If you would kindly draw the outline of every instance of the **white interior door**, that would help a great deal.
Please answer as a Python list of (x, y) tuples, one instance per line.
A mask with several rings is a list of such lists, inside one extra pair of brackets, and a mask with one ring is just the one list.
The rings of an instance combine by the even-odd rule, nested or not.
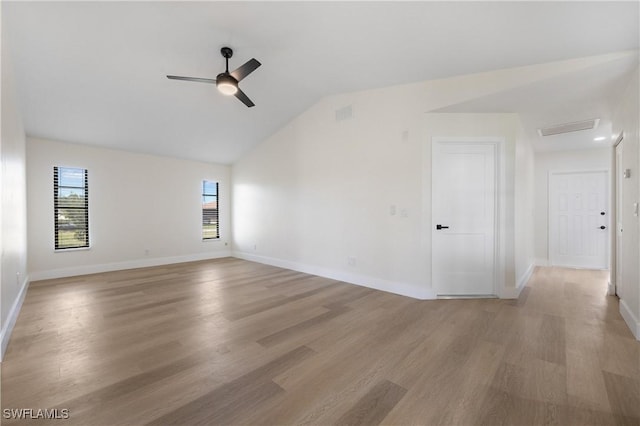
[(470, 296), (495, 295), (495, 261), (496, 165), (496, 145), (491, 143), (479, 143), (433, 142), (432, 169), (432, 275), (434, 289), (439, 296)]
[(551, 173), (549, 181), (549, 242), (550, 260), (552, 265), (559, 266), (598, 269), (608, 269), (608, 256), (609, 226), (607, 190), (608, 175), (606, 171), (595, 171), (593, 172), (566, 172)]

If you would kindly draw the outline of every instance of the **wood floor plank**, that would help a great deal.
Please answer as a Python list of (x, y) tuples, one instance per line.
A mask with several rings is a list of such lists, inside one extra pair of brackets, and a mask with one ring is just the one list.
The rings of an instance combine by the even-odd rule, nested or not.
[(238, 415), (238, 409), (247, 410), (252, 410), (263, 401), (283, 390), (270, 379), (316, 352), (303, 346), (295, 349), (253, 371), (246, 374), (167, 414), (152, 421), (149, 425), (184, 424), (223, 424), (233, 420), (234, 416)]
[(406, 394), (407, 390), (390, 381), (386, 380), (377, 384), (347, 412), (342, 415), (336, 422), (337, 425), (377, 425), (381, 423), (384, 418), (399, 401)]
[(539, 338), (537, 346), (538, 357), (543, 360), (562, 365), (566, 365), (565, 323), (564, 318), (547, 314), (543, 316)]
[(625, 419), (635, 421), (635, 424), (640, 424), (640, 378), (633, 378), (617, 375), (606, 371), (602, 371), (603, 376), (610, 404), (613, 412), (620, 415)]
[(282, 298), (278, 300), (269, 301), (265, 303), (260, 302), (249, 304), (251, 305), (237, 308), (224, 315), (231, 320), (235, 320), (243, 318), (268, 310), (281, 307), (286, 304), (324, 292), (339, 285), (338, 283), (333, 283), (325, 286), (294, 295)]
[(266, 347), (272, 346), (289, 338), (293, 335), (303, 332), (313, 327), (316, 327), (341, 315), (350, 309), (346, 307), (337, 307), (328, 311), (315, 317), (309, 319), (290, 326), (267, 336), (261, 338), (257, 340), (258, 343)]
[[(517, 300), (417, 300), (285, 269), (232, 258), (227, 258), (42, 281), (31, 283), (1, 367), (2, 408), (69, 408), (71, 417), (65, 424), (86, 426), (159, 424), (290, 425), (349, 424), (490, 425), (637, 425), (640, 421), (640, 343), (633, 338), (619, 313), (618, 299), (606, 295), (608, 276), (601, 271), (585, 271), (553, 267), (537, 268)], [(2, 419), (4, 424), (63, 424), (59, 421)]]
[(159, 381), (172, 376), (186, 369), (194, 367), (201, 363), (206, 355), (202, 353), (197, 353), (181, 359), (179, 361), (151, 370), (136, 375), (126, 379), (85, 394), (75, 399), (62, 402), (60, 405), (66, 407), (75, 412), (81, 411), (84, 407), (96, 405), (100, 405), (107, 402), (114, 397), (128, 394), (134, 392), (138, 389), (146, 386), (151, 383)]
[[(596, 351), (590, 351), (584, 350), (585, 341), (582, 337), (582, 333), (571, 333), (578, 329), (578, 325), (568, 324), (567, 333), (567, 353), (566, 357), (567, 377), (567, 391), (570, 405), (577, 407), (591, 407), (598, 410), (611, 411), (603, 376), (601, 370), (600, 354)], [(594, 332), (590, 334), (588, 342), (592, 339), (597, 341), (597, 333), (594, 329)]]

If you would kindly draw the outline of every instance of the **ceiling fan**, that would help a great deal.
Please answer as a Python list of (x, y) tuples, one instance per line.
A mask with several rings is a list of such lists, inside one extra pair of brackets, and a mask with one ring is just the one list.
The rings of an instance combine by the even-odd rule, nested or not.
[(171, 79), (188, 81), (215, 84), (218, 90), (223, 94), (228, 96), (233, 95), (248, 107), (252, 107), (255, 105), (243, 91), (238, 87), (238, 83), (261, 65), (254, 57), (235, 70), (230, 73), (228, 64), (229, 60), (233, 55), (233, 50), (228, 47), (221, 47), (221, 54), (226, 60), (226, 68), (225, 72), (218, 74), (216, 79), (176, 76), (167, 74), (167, 78)]

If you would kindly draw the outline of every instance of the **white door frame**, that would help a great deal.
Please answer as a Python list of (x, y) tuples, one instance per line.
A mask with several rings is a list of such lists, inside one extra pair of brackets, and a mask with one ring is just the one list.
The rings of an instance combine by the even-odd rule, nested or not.
[[(432, 137), (431, 142), (431, 159), (430, 166), (431, 180), (430, 191), (432, 191), (433, 180), (432, 176), (433, 170), (433, 152), (436, 144), (457, 144), (461, 145), (474, 144), (494, 145), (495, 182), (495, 188), (496, 194), (495, 198), (494, 219), (494, 257), (493, 274), (494, 278), (493, 289), (494, 294), (501, 298), (510, 296), (505, 289), (504, 281), (505, 261), (505, 236), (506, 226), (504, 218), (506, 217), (505, 189), (506, 185), (505, 162), (505, 148), (506, 142), (504, 137)], [(428, 262), (432, 262), (433, 250), (433, 231), (431, 216), (426, 224), (429, 230), (429, 234), (431, 243), (431, 255)], [(433, 212), (433, 194), (431, 194), (429, 210)], [(433, 264), (431, 270), (431, 282), (433, 286)]]
[[(551, 228), (551, 199), (552, 195), (551, 184), (553, 175), (564, 174), (596, 173), (604, 171), (606, 180), (605, 185), (605, 190), (609, 192), (611, 184), (611, 175), (610, 170), (603, 168), (597, 168), (595, 169), (561, 170), (549, 170), (547, 178), (547, 249), (549, 264), (553, 266), (552, 254), (551, 243), (552, 245)], [(611, 210), (611, 196), (607, 193), (604, 198), (606, 202), (606, 208), (607, 216), (606, 221), (609, 231), (611, 231), (612, 217)], [(610, 248), (611, 242), (610, 238), (605, 244), (605, 259), (606, 268), (610, 270)]]
[(614, 193), (612, 199), (612, 209), (615, 216), (611, 218), (615, 225), (615, 232), (612, 234), (611, 255), (610, 279), (608, 291), (609, 295), (617, 295), (618, 286), (623, 277), (622, 264), (622, 242), (621, 229), (623, 229), (622, 216), (622, 205), (623, 201), (622, 194), (622, 174), (623, 170), (621, 157), (624, 152), (624, 133), (622, 131), (614, 144), (613, 153), (613, 173), (615, 177), (613, 184)]

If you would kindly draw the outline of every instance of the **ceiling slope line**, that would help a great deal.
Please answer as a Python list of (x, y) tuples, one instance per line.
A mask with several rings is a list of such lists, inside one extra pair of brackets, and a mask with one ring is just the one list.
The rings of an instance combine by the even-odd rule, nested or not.
[[(425, 104), (424, 112), (432, 112), (483, 97), (548, 80), (602, 65), (610, 62), (632, 58), (639, 55), (637, 50), (631, 50), (602, 55), (592, 56), (505, 69), (428, 81), (420, 83)], [(440, 99), (447, 99), (446, 103), (439, 102)]]

